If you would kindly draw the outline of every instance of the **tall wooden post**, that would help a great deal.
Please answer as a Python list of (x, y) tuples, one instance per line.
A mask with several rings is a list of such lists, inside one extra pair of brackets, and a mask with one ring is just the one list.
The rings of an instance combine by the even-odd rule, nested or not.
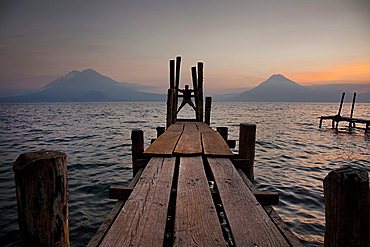
[(195, 97), (196, 116), (196, 120), (199, 121), (200, 121), (199, 118), (198, 110), (199, 106), (199, 94), (198, 89), (197, 74), (196, 67), (194, 66), (195, 67), (191, 67), (191, 72), (192, 76), (193, 88)]
[[(335, 129), (338, 130), (339, 120), (340, 120), (341, 112), (344, 100), (345, 94), (345, 92), (343, 92), (341, 98), (341, 100), (338, 112), (337, 117), (338, 118), (336, 122)], [(334, 127), (334, 121), (335, 121), (333, 118), (332, 127)]]
[[(350, 117), (351, 119), (353, 116), (354, 109), (356, 98), (356, 92), (354, 92), (352, 103)], [(355, 127), (355, 123), (349, 122), (349, 128), (352, 129), (350, 128)]]
[(198, 65), (197, 73), (198, 71), (198, 110), (197, 108), (199, 116), (198, 122), (199, 121), (203, 122), (203, 64), (202, 62), (198, 62), (197, 67)]
[(241, 123), (240, 125), (239, 140), (239, 154), (240, 158), (245, 159), (247, 160), (245, 165), (246, 166), (242, 168), (250, 180), (253, 181), (254, 179), (254, 166), (255, 152), (256, 130), (256, 124), (245, 123)]
[(212, 98), (210, 97), (206, 97), (205, 108), (205, 123), (209, 125), (210, 125), (210, 121), (211, 111)]
[(67, 158), (64, 153), (53, 151), (42, 151), (38, 152), (24, 153), (18, 157), (13, 166), (15, 177), (18, 211), (18, 218), (23, 246), (69, 246), (68, 206), (67, 165)]
[(139, 159), (140, 159), (144, 151), (144, 134), (142, 130), (138, 129), (134, 129), (131, 133), (132, 147), (132, 163), (134, 176), (136, 173), (140, 168), (140, 164), (138, 160)]
[(167, 96), (167, 108), (166, 125), (167, 129), (173, 122), (173, 113), (174, 101), (173, 103), (174, 95), (174, 89), (168, 89)]
[(338, 114), (336, 115), (340, 116), (341, 114), (341, 112), (344, 100), (345, 94), (345, 92), (343, 92), (341, 98), (340, 104), (338, 112)]
[(357, 169), (349, 167), (343, 167), (330, 172), (324, 180), (325, 212), (325, 217), (326, 221), (324, 246), (358, 246), (369, 247), (369, 189), (369, 183), (368, 172), (364, 169)]
[(169, 62), (170, 70), (170, 89), (174, 89), (175, 87), (175, 60), (171, 59)]
[(177, 118), (178, 99), (178, 92), (180, 81), (180, 74), (181, 62), (181, 58), (182, 57), (178, 56), (176, 58), (176, 71), (175, 84), (175, 88), (173, 98), (173, 112), (172, 123), (176, 122)]

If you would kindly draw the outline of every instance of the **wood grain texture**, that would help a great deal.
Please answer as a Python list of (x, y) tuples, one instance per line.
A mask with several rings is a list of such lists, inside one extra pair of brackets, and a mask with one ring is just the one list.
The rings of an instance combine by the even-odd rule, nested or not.
[(185, 123), (184, 130), (175, 148), (174, 153), (176, 155), (181, 155), (185, 156), (194, 155), (201, 155), (203, 150), (202, 149), (201, 135), (195, 123)]
[(271, 219), (275, 224), (283, 235), (284, 235), (286, 239), (292, 247), (301, 247), (303, 246), (297, 236), (290, 230), (288, 226), (281, 218), (275, 210), (270, 206), (263, 206), (264, 209)]
[(218, 132), (211, 130), (213, 131), (205, 131), (201, 133), (202, 138), (203, 150), (205, 156), (212, 157), (229, 157), (234, 156), (232, 152), (225, 141)]
[(251, 191), (241, 178), (229, 159), (223, 158), (208, 158), (209, 164), (215, 180), (221, 199), (233, 236), (236, 246), (289, 246), (288, 243), (253, 195)]
[(163, 244), (166, 223), (168, 206), (174, 172), (175, 162), (175, 158), (161, 158), (154, 157), (150, 161), (141, 176), (131, 195), (127, 201), (103, 240), (100, 246), (162, 246)]
[(161, 136), (157, 138), (155, 142), (151, 145), (144, 151), (144, 155), (159, 156), (172, 156), (173, 152), (178, 141), (182, 133), (183, 124), (172, 124)]
[(174, 240), (174, 246), (226, 246), (225, 242), (212, 198), (203, 166), (202, 158), (199, 156), (197, 157), (182, 157), (180, 161), (179, 176), (177, 192), (176, 212)]
[(13, 170), (15, 174), (15, 182), (18, 212), (18, 219), (22, 242), (22, 246), (70, 246), (69, 241), (68, 207), (67, 178), (67, 157), (64, 153), (47, 150), (42, 150), (44, 151), (24, 153), (18, 157), (13, 166)]

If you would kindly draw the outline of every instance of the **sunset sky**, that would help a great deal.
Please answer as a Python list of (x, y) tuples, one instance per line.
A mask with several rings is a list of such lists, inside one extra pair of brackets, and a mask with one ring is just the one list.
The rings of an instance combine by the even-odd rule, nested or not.
[(183, 56), (182, 83), (190, 82), (190, 67), (200, 60), (205, 63), (205, 86), (212, 92), (226, 92), (231, 89), (252, 87), (264, 80), (272, 74), (280, 73), (297, 82), (303, 84), (346, 82), (370, 84), (370, 0), (189, 0), (185, 1), (165, 0), (132, 1), (124, 0), (91, 1), (87, 0), (32, 0), (26, 1), (0, 0), (0, 92), (16, 89), (38, 88), (74, 69), (80, 70), (91, 68), (118, 81), (145, 83), (164, 89), (168, 87), (168, 60), (178, 55)]

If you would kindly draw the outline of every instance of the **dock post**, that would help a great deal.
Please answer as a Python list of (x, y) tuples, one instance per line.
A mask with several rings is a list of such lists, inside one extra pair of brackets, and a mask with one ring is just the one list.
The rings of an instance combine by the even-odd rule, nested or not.
[(369, 183), (368, 172), (364, 169), (358, 169), (350, 167), (343, 167), (332, 171), (328, 174), (324, 180), (325, 212), (325, 219), (326, 221), (324, 246), (360, 246), (369, 247), (369, 189)]
[(175, 87), (175, 73), (174, 75), (175, 69), (175, 60), (171, 59), (169, 62), (170, 69), (169, 73), (170, 81), (170, 89), (174, 89)]
[(198, 89), (197, 74), (196, 68), (194, 65), (192, 68), (191, 66), (191, 71), (193, 86), (195, 102), (196, 112), (196, 120), (199, 121), (200, 121), (199, 116), (199, 93)]
[(216, 127), (216, 130), (222, 137), (227, 143), (228, 140), (228, 128), (226, 127)]
[(203, 122), (203, 64), (202, 62), (198, 62), (197, 66), (198, 78), (198, 110), (198, 121)]
[(206, 97), (205, 108), (205, 123), (209, 125), (210, 125), (211, 110), (212, 98), (210, 97)]
[[(356, 99), (356, 92), (354, 92), (352, 103), (350, 117), (351, 120), (353, 117), (354, 108)], [(352, 129), (350, 128), (355, 127), (355, 123), (351, 121), (349, 123), (349, 129)]]
[(142, 130), (138, 129), (134, 129), (131, 133), (132, 147), (132, 160), (133, 172), (133, 176), (135, 176), (136, 172), (139, 170), (140, 166), (140, 164), (138, 160), (142, 155), (144, 151), (144, 135)]
[(15, 180), (18, 211), (18, 220), (23, 246), (70, 246), (69, 239), (68, 210), (67, 168), (67, 158), (65, 154), (60, 152), (43, 150), (38, 152), (23, 153), (18, 157), (13, 166), (13, 170), (15, 174)]
[(338, 130), (339, 120), (340, 120), (341, 112), (344, 100), (345, 94), (345, 92), (343, 92), (341, 98), (341, 100), (337, 116), (337, 119), (333, 119), (332, 124), (332, 128), (334, 128), (334, 121), (336, 121), (335, 129)]
[(167, 129), (173, 122), (173, 109), (174, 101), (173, 103), (174, 95), (174, 89), (168, 89), (167, 98), (167, 108), (166, 125)]
[(165, 132), (165, 128), (160, 126), (159, 125), (156, 129), (157, 134), (157, 138)]
[(172, 123), (175, 123), (177, 119), (178, 98), (178, 92), (180, 81), (180, 74), (181, 62), (181, 58), (182, 57), (178, 56), (176, 58), (176, 63), (175, 80), (175, 87), (173, 95), (173, 112)]
[(239, 140), (239, 154), (240, 158), (247, 159), (249, 162), (245, 164), (246, 165), (242, 168), (245, 173), (250, 180), (253, 181), (254, 179), (254, 166), (255, 152), (256, 130), (256, 124), (246, 123), (241, 123), (240, 125)]

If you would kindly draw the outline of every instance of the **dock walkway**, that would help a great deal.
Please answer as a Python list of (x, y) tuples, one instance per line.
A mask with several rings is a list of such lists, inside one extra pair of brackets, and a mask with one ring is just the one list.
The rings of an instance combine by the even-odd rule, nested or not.
[[(100, 240), (95, 240), (98, 246), (300, 246), (299, 241), (270, 206), (263, 207), (257, 200), (252, 191), (252, 183), (233, 164), (230, 159), (234, 155), (228, 147), (221, 135), (206, 124), (201, 122), (177, 122), (169, 127), (155, 142), (144, 151), (143, 156), (151, 158), (142, 173), (138, 173), (139, 178), (123, 207), (116, 211), (116, 215)], [(213, 189), (209, 187), (209, 183), (214, 183)]]

